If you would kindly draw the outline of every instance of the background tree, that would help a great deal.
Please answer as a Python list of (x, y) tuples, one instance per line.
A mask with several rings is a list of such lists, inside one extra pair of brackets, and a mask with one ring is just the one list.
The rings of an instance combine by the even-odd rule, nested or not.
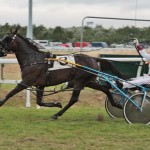
[[(145, 27), (141, 28), (132, 26), (131, 27), (127, 26), (118, 28), (111, 27), (109, 28), (105, 28), (101, 25), (97, 25), (97, 26), (93, 28), (86, 26), (84, 28), (84, 32), (83, 41), (88, 42), (99, 42), (103, 41), (108, 43), (109, 44), (116, 43), (120, 44), (119, 43), (123, 44), (130, 41), (131, 38), (130, 35), (132, 33), (138, 38), (140, 42), (148, 44), (150, 44), (150, 27)], [(40, 26), (33, 25), (33, 39), (40, 40), (45, 39), (50, 41), (66, 43), (71, 42), (80, 42), (81, 32), (81, 27), (77, 27), (63, 28), (60, 26), (58, 26), (54, 28), (47, 28), (43, 25), (38, 25)], [(11, 25), (8, 23), (7, 23), (3, 25), (0, 25), (0, 38), (2, 38), (6, 33), (10, 33), (10, 29), (14, 29), (17, 27), (19, 27), (19, 34), (20, 34), (25, 37), (26, 37), (27, 26), (22, 26), (17, 24)]]
[(58, 42), (58, 41), (63, 43), (66, 42), (65, 37), (66, 39), (65, 34), (63, 28), (59, 26), (57, 26), (54, 30), (52, 35), (53, 37), (53, 42)]
[(39, 26), (33, 25), (33, 33), (34, 39), (40, 40), (44, 39), (48, 39), (47, 38), (48, 33), (47, 35), (47, 29), (42, 25)]

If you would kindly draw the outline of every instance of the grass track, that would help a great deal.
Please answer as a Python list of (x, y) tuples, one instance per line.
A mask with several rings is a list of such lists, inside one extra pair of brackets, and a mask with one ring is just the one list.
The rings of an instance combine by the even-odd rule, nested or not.
[[(51, 115), (59, 110), (58, 108), (42, 109), (37, 110), (36, 108), (18, 108), (10, 106), (5, 106), (0, 109), (0, 121), (1, 119), (0, 128), (0, 150), (36, 150), (98, 150), (139, 150), (144, 150), (149, 147), (150, 139), (149, 137), (150, 133), (150, 126), (136, 124), (134, 125), (130, 125), (125, 122), (124, 119), (111, 119), (106, 113), (104, 108), (100, 109), (96, 107), (86, 107), (80, 106), (72, 108), (62, 116), (59, 120), (55, 121), (50, 120)], [(105, 120), (101, 121), (96, 120), (98, 114), (103, 114)]]
[[(25, 100), (24, 92), (15, 96), (2, 107), (0, 109), (0, 150), (150, 150), (150, 126), (142, 125), (138, 124), (130, 125), (125, 122), (124, 119), (111, 119), (106, 113), (104, 108), (104, 97), (100, 95), (100, 92), (86, 91), (81, 94), (79, 103), (75, 104), (76, 105), (67, 111), (59, 120), (55, 121), (50, 120), (50, 116), (59, 110), (55, 108), (49, 108), (37, 110), (35, 107), (35, 99), (32, 95), (32, 108), (28, 109), (24, 107)], [(6, 73), (3, 75), (7, 79), (19, 79), (20, 75), (20, 70), (18, 66), (18, 70), (12, 65), (5, 65), (5, 69)], [(69, 93), (65, 94), (59, 94), (53, 98), (48, 98), (48, 101), (57, 100), (62, 100), (65, 104), (70, 97)], [(0, 99), (4, 97), (8, 91), (14, 87), (14, 85), (0, 85), (1, 90)], [(97, 121), (96, 119), (98, 114), (103, 114), (104, 118), (104, 121)], [(88, 54), (93, 56), (97, 56), (96, 52), (88, 52)], [(122, 50), (118, 52), (126, 55), (127, 51), (124, 51)], [(110, 52), (105, 50), (103, 53), (105, 54)], [(110, 53), (114, 54), (114, 50)], [(130, 53), (133, 54), (133, 51)]]

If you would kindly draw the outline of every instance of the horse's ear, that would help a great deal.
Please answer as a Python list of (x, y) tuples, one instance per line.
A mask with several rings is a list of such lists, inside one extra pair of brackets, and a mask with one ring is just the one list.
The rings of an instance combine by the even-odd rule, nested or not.
[(14, 35), (17, 34), (18, 30), (18, 26), (13, 33)]
[(12, 34), (16, 34), (18, 30), (16, 29), (18, 28), (14, 29), (10, 28), (10, 33)]
[(12, 28), (10, 28), (10, 32), (12, 35), (13, 31)]
[(15, 35), (16, 34), (18, 33), (19, 27), (17, 27), (13, 30), (11, 27), (10, 32), (10, 33)]

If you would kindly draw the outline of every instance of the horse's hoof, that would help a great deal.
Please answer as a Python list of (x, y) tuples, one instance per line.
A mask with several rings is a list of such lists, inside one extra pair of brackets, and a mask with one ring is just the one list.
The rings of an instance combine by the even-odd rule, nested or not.
[(57, 102), (56, 105), (56, 107), (62, 108), (62, 104), (59, 102)]
[(51, 116), (51, 119), (56, 120), (58, 119), (58, 115), (55, 114)]

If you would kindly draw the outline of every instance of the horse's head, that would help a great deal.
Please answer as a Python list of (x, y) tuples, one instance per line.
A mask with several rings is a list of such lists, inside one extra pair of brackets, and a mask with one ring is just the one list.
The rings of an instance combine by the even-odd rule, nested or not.
[(0, 52), (4, 52), (6, 54), (12, 52), (13, 52), (13, 47), (15, 43), (14, 42), (17, 32), (17, 30), (14, 31), (16, 32), (7, 33), (6, 36), (5, 34), (3, 38), (0, 42)]
[(0, 41), (0, 57), (2, 57), (6, 56), (6, 53), (3, 48), (2, 41)]
[(6, 34), (1, 41), (0, 45), (1, 45), (3, 51), (7, 53), (13, 52), (12, 51), (13, 42), (14, 40), (16, 35), (10, 34)]

